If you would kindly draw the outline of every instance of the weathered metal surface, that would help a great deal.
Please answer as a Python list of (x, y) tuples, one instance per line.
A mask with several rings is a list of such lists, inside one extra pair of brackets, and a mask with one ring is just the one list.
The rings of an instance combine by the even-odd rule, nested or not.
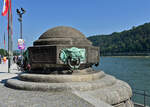
[(74, 47), (70, 48), (65, 48), (61, 50), (60, 55), (60, 60), (65, 64), (69, 65), (70, 69), (73, 70), (78, 69), (79, 68), (81, 63), (85, 63), (86, 55), (85, 54), (86, 52), (84, 48), (79, 48)]

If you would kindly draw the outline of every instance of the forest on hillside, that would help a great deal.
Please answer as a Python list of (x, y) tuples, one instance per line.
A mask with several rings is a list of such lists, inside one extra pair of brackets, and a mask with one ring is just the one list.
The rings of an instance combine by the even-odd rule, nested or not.
[(7, 50), (3, 49), (0, 49), (0, 55), (3, 56), (7, 56), (8, 54)]
[(146, 23), (144, 24), (136, 27), (132, 27), (132, 29), (123, 31), (121, 32), (115, 32), (109, 35), (96, 35), (88, 37), (88, 39), (92, 42), (94, 46), (96, 46), (100, 47), (100, 51), (101, 55), (134, 55), (138, 54), (145, 55), (149, 55), (150, 51), (150, 23)]

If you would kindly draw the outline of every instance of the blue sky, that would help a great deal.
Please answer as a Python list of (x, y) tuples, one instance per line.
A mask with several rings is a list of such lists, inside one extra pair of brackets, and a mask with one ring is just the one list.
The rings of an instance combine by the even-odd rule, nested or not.
[[(17, 49), (17, 39), (19, 39), (20, 30), (19, 29), (19, 25), (18, 19), (17, 21), (18, 16), (16, 13), (16, 9), (22, 7), (27, 11), (23, 16), (23, 39), (25, 39), (25, 41), (26, 47), (31, 46), (32, 46), (33, 41), (34, 41), (43, 33), (47, 30), (54, 27), (62, 25), (66, 26), (70, 26), (79, 30), (88, 37), (89, 36), (99, 34), (109, 34), (113, 32), (118, 32), (132, 28), (132, 26), (137, 26), (143, 24), (147, 22), (150, 22), (150, 0), (12, 0), (13, 22), (13, 45), (14, 49)], [(6, 26), (7, 28), (7, 17), (4, 17), (0, 16), (0, 48), (3, 48), (3, 35), (5, 31), (7, 35)], [(1, 0), (0, 7), (0, 11), (2, 11), (3, 4), (3, 0)], [(7, 39), (6, 42), (7, 44)]]

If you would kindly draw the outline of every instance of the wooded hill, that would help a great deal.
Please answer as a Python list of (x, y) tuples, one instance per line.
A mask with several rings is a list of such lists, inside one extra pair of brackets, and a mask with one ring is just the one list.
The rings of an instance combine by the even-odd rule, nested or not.
[(146, 23), (144, 24), (136, 27), (132, 27), (132, 29), (123, 31), (121, 32), (115, 32), (109, 35), (97, 35), (89, 37), (88, 38), (93, 44), (94, 46), (98, 46), (100, 47), (100, 51), (101, 55), (149, 55), (150, 51), (150, 23)]
[(3, 49), (0, 49), (0, 55), (3, 56), (7, 56), (8, 55), (7, 50)]

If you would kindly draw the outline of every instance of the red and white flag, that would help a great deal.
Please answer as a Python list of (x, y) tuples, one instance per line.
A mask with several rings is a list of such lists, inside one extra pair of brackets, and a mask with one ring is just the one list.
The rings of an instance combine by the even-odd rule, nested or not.
[(9, 6), (9, 0), (4, 0), (3, 8), (2, 15), (2, 16), (6, 16), (8, 12)]

